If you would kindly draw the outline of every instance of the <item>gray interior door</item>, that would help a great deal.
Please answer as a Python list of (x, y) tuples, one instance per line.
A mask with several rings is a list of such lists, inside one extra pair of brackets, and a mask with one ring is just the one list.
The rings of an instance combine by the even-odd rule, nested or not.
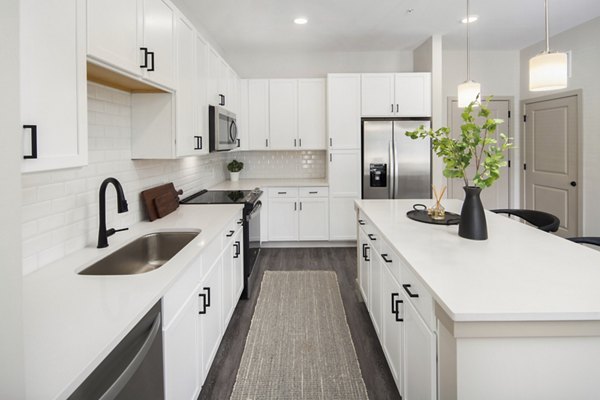
[(580, 187), (578, 177), (578, 123), (577, 96), (572, 96), (540, 101), (533, 100), (525, 102), (525, 113), (526, 117), (525, 128), (525, 208), (548, 212), (559, 217), (561, 224), (557, 234), (564, 237), (578, 236), (578, 199)]
[[(503, 168), (501, 171), (501, 177), (490, 187), (483, 190), (481, 194), (482, 203), (486, 209), (508, 208), (510, 195), (509, 182), (509, 168)], [(509, 117), (509, 100), (492, 100), (489, 105), (492, 118), (496, 118), (503, 119), (505, 122), (499, 126), (495, 137), (499, 140), (499, 134), (504, 133), (511, 137)], [(453, 137), (457, 137), (460, 133), (460, 128), (463, 122), (461, 118), (462, 108), (458, 108), (458, 104), (457, 100), (452, 100), (449, 108), (448, 121)], [(448, 198), (464, 199), (464, 181), (461, 179), (448, 179)], [(468, 168), (467, 173), (470, 178), (474, 177), (475, 167), (472, 165)], [(477, 118), (477, 124), (483, 123), (483, 118)], [(509, 155), (507, 152), (505, 159), (509, 160)]]

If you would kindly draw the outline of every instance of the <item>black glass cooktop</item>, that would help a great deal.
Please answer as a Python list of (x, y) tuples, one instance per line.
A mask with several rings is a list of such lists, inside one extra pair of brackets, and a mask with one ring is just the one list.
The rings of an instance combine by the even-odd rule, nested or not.
[(241, 203), (254, 203), (263, 192), (259, 190), (219, 191), (221, 190), (211, 191), (204, 190), (181, 200), (181, 204), (218, 204)]

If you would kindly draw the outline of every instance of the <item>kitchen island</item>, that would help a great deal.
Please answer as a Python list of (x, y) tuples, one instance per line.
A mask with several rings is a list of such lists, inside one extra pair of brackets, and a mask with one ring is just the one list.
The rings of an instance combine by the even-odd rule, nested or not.
[[(600, 392), (600, 320), (600, 253), (502, 216), (486, 212), (489, 237), (488, 241), (473, 241), (458, 237), (458, 226), (440, 226), (420, 223), (405, 217), (415, 203), (429, 204), (432, 200), (356, 200), (359, 225), (359, 286), (380, 337), (388, 361), (396, 371), (396, 380), (402, 395), (409, 400), (419, 392), (414, 381), (435, 386), (426, 397), (447, 399), (593, 399)], [(405, 352), (396, 357), (387, 321), (390, 294), (392, 298), (391, 310), (407, 327), (413, 310), (430, 339), (424, 336), (422, 348), (431, 350), (431, 355), (423, 357), (413, 354), (415, 346), (398, 346)], [(461, 201), (449, 200), (444, 204), (448, 211), (460, 213)], [(431, 365), (410, 365), (411, 358), (431, 359)], [(405, 327), (400, 340), (409, 340), (415, 331)]]

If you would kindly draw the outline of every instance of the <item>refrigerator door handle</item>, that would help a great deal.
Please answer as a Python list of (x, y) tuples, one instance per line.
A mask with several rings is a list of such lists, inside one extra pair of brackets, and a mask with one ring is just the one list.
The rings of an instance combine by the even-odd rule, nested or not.
[(394, 153), (393, 136), (389, 143), (388, 148), (389, 156), (387, 177), (388, 193), (388, 198), (393, 200), (394, 196), (394, 187), (393, 189), (394, 183), (393, 171), (394, 159)]
[(394, 128), (392, 136), (393, 149), (392, 147), (393, 159), (393, 188), (392, 199), (396, 199), (398, 195), (398, 192), (397, 194), (399, 184), (398, 175), (399, 171), (398, 170), (397, 155), (396, 140), (396, 133)]

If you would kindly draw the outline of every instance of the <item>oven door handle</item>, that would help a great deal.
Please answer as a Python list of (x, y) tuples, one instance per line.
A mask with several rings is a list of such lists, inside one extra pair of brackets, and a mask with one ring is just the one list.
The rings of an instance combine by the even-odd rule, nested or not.
[(261, 201), (257, 201), (254, 206), (252, 210), (248, 215), (247, 217), (247, 221), (251, 220), (260, 210), (262, 207), (262, 203)]

